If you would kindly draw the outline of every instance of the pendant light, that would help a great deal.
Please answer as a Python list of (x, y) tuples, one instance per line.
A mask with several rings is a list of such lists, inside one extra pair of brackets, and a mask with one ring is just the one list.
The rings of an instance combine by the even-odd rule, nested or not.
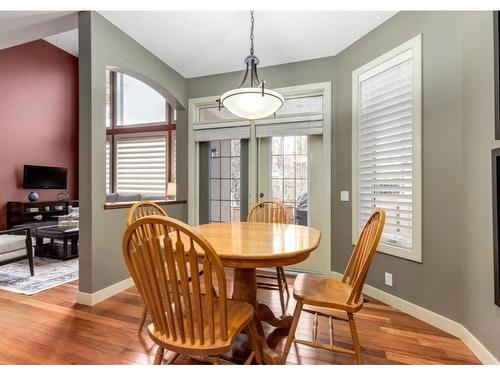
[[(225, 92), (219, 99), (219, 111), (221, 105), (237, 116), (243, 118), (253, 120), (266, 117), (274, 113), (284, 104), (284, 97), (276, 91), (265, 89), (265, 81), (259, 81), (257, 71), (257, 67), (259, 60), (254, 54), (254, 37), (253, 33), (254, 27), (254, 12), (251, 10), (250, 55), (243, 61), (246, 65), (246, 71), (242, 82), (239, 88)], [(244, 85), (249, 77), (249, 85)]]

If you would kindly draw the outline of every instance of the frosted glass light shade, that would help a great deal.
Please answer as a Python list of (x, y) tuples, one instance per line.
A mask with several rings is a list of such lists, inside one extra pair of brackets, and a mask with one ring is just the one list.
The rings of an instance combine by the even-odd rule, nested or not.
[(242, 118), (253, 120), (266, 117), (277, 111), (284, 104), (284, 99), (282, 95), (272, 90), (264, 89), (264, 95), (262, 95), (262, 88), (240, 88), (238, 89), (231, 90), (221, 95), (221, 104), (235, 115)]

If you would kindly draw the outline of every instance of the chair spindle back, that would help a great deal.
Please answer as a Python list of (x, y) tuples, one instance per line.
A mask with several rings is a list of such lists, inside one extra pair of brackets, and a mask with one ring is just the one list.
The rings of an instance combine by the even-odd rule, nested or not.
[[(176, 342), (202, 345), (215, 342), (218, 338), (227, 339), (227, 299), (226, 280), (222, 263), (212, 246), (200, 235), (195, 232), (187, 225), (177, 220), (162, 216), (149, 216), (137, 220), (128, 227), (124, 235), (122, 247), (125, 260), (130, 273), (139, 290), (153, 321), (155, 331)], [(202, 262), (204, 285), (206, 293), (202, 295), (202, 282), (199, 275), (199, 257), (203, 258)], [(211, 292), (215, 281), (218, 288), (218, 296)], [(159, 234), (158, 227), (163, 227), (162, 233), (170, 233), (167, 235)]]
[(348, 284), (353, 288), (348, 298), (348, 303), (354, 303), (358, 301), (361, 295), (362, 290), (371, 261), (379, 243), (384, 228), (385, 220), (385, 211), (380, 209), (373, 212), (367, 223), (365, 225), (358, 239), (341, 281)]
[[(129, 209), (127, 217), (127, 226), (131, 225), (131, 224), (139, 219), (144, 217), (156, 215), (168, 217), (166, 211), (156, 203), (149, 201), (138, 201)], [(164, 230), (163, 226), (156, 226), (152, 228), (156, 231), (155, 232), (149, 233), (142, 233), (141, 231), (146, 229), (150, 229), (150, 226), (137, 230), (141, 236), (146, 236), (150, 237), (154, 233), (160, 234), (164, 234), (163, 230)]]
[(138, 201), (129, 209), (127, 219), (127, 225), (129, 225), (135, 221), (143, 217), (155, 215), (168, 216), (164, 209), (156, 203), (148, 201)]
[(262, 201), (256, 203), (252, 208), (247, 216), (247, 222), (263, 222), (270, 223), (291, 224), (291, 219), (286, 208), (283, 204), (277, 201)]

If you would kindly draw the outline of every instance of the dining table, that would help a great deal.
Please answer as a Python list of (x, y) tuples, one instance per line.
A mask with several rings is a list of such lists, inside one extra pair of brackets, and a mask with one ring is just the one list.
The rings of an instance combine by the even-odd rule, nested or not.
[(262, 323), (264, 322), (276, 328), (283, 328), (282, 332), (287, 332), (292, 322), (292, 316), (287, 314), (277, 317), (269, 306), (257, 300), (257, 290), (256, 269), (279, 267), (284, 267), (297, 264), (307, 259), (313, 250), (318, 248), (321, 236), (320, 231), (311, 227), (291, 224), (262, 223), (258, 222), (216, 222), (193, 227), (212, 245), (225, 267), (234, 269), (233, 293), (232, 299), (250, 303), (255, 309), (254, 320), (257, 328), (258, 344), (262, 360), (267, 364), (281, 364), (281, 355), (270, 348), (267, 342)]

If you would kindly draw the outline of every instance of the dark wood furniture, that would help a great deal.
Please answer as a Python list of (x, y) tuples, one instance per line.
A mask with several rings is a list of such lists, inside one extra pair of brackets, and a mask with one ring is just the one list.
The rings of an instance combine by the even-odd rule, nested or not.
[[(7, 204), (7, 225), (9, 229), (16, 225), (25, 224), (43, 221), (46, 221), (55, 216), (66, 215), (68, 214), (68, 206), (78, 207), (78, 200), (59, 201), (55, 200), (56, 201), (45, 201), (27, 202), (9, 201)], [(42, 216), (41, 220), (35, 219), (35, 216)], [(29, 212), (33, 209), (38, 209), (38, 212)], [(55, 206), (62, 206), (62, 209), (56, 209)], [(49, 211), (44, 209), (49, 206)]]
[(19, 256), (6, 260), (0, 262), (0, 266), (23, 260), (27, 258), (29, 263), (30, 272), (31, 276), (34, 276), (33, 253), (31, 231), (29, 227), (24, 228), (19, 228), (0, 231), (0, 236), (5, 234), (16, 235), (23, 233), (26, 235), (25, 243), (26, 245), (26, 255)]
[[(50, 258), (67, 260), (78, 257), (78, 240), (79, 232), (78, 227), (63, 226), (53, 225), (55, 226), (39, 227), (36, 232), (36, 241), (35, 252), (37, 256)], [(51, 239), (50, 243), (43, 243), (44, 238)], [(56, 242), (53, 240), (62, 240), (62, 245)], [(68, 242), (70, 243), (70, 247), (68, 247)]]

